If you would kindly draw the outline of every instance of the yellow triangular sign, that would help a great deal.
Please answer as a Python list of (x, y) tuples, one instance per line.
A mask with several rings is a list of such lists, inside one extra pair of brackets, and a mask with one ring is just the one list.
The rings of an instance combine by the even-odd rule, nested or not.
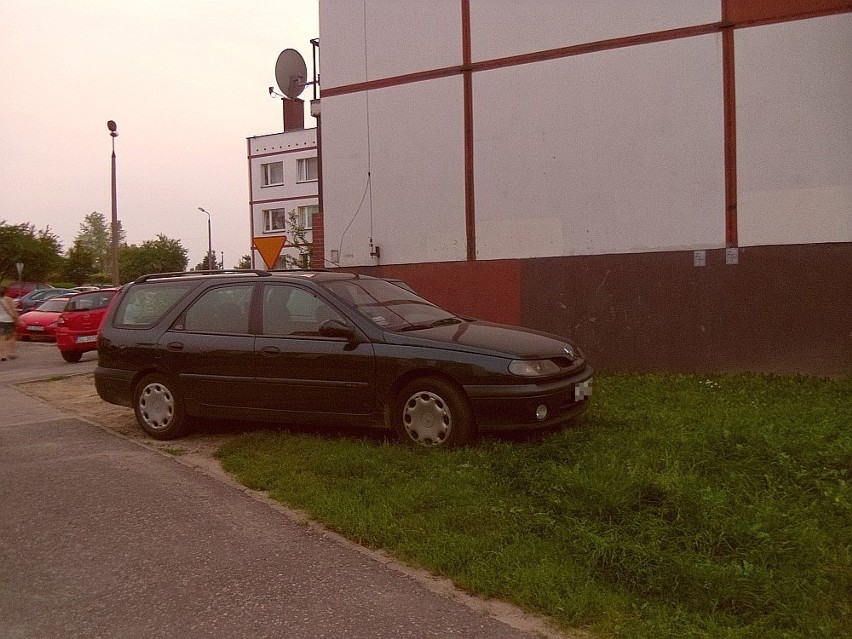
[(254, 247), (259, 251), (265, 263), (267, 268), (271, 269), (275, 267), (275, 264), (287, 240), (286, 236), (272, 236), (268, 237), (257, 237), (253, 238)]

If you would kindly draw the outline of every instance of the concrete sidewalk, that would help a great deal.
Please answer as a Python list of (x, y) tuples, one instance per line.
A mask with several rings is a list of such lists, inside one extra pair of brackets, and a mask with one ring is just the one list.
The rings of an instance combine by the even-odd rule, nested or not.
[[(522, 620), (509, 625), (463, 602), (461, 598), (444, 594), (313, 527), (300, 525), (278, 510), (238, 488), (79, 419), (69, 417), (9, 385), (9, 369), (0, 372), (0, 623), (0, 636), (20, 638), (84, 637), (464, 637), (472, 639), (516, 639), (541, 636)], [(18, 364), (29, 362), (39, 377), (52, 377), (49, 363), (35, 364), (48, 352), (24, 354), (20, 348)], [(87, 372), (86, 368), (69, 368), (54, 351), (56, 370)]]

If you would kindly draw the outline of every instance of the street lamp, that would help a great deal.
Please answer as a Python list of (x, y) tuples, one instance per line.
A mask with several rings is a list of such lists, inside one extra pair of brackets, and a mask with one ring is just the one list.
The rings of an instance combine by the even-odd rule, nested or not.
[(119, 286), (118, 243), (118, 236), (119, 232), (118, 227), (116, 184), (116, 167), (115, 138), (118, 136), (117, 131), (117, 124), (110, 119), (107, 123), (112, 141), (111, 170), (111, 260), (112, 282), (113, 286)]
[(210, 213), (203, 208), (198, 206), (198, 210), (208, 215), (208, 252), (207, 254), (208, 270), (215, 270), (213, 262), (214, 259), (212, 251), (212, 243), (211, 222), (211, 218)]

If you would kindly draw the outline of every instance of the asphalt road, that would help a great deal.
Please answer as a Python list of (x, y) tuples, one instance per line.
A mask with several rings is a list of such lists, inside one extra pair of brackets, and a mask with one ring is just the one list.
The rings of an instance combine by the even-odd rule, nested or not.
[(75, 365), (64, 363), (53, 345), (19, 344), (18, 357), (0, 368), (0, 634), (4, 638), (102, 637), (270, 637), (389, 638), (461, 637), (473, 639), (528, 639), (541, 636), (483, 613), (477, 605), (443, 593), (316, 528), (300, 524), (262, 500), (155, 451), (115, 435), (23, 394), (13, 384), (24, 380), (87, 372), (95, 368), (94, 353)]

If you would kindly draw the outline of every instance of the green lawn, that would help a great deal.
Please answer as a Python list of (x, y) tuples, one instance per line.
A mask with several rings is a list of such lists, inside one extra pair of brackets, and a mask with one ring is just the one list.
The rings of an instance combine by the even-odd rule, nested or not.
[(315, 436), (305, 432), (256, 432), (235, 437), (217, 453), (225, 468), (245, 484), (306, 512), (319, 522), (367, 546), (386, 549), (404, 561), (446, 576), (471, 593), (504, 599), (552, 618), (564, 628), (583, 627), (607, 637), (844, 637), (852, 624), (852, 490), (852, 381), (760, 376), (598, 375), (592, 409), (570, 429), (538, 438), (488, 438), (460, 451), (422, 451), (361, 434)]

